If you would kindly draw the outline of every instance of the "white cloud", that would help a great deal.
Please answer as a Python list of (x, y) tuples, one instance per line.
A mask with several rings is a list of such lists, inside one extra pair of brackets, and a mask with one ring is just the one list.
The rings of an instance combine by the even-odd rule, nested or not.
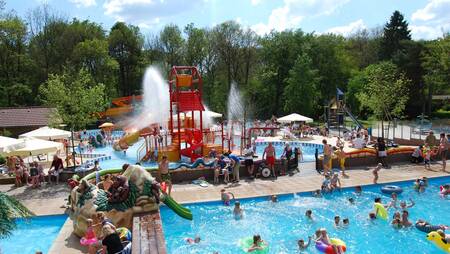
[(418, 10), (412, 14), (412, 20), (415, 21), (430, 21), (428, 20), (443, 18), (448, 17), (450, 10), (450, 0), (432, 0), (422, 9)]
[(450, 25), (445, 25), (437, 27), (433, 26), (428, 26), (424, 25), (422, 26), (410, 25), (409, 27), (411, 30), (412, 38), (415, 39), (421, 39), (430, 40), (438, 38), (443, 36), (444, 32), (449, 32), (450, 30)]
[(266, 34), (273, 30), (280, 31), (297, 27), (304, 18), (309, 17), (313, 17), (325, 15), (329, 15), (351, 0), (284, 0), (284, 5), (273, 10), (272, 11), (268, 19), (267, 23), (260, 23), (256, 24), (251, 27), (257, 34), (261, 35)]
[(326, 33), (330, 33), (339, 34), (344, 36), (348, 36), (356, 32), (367, 28), (362, 19), (359, 19), (359, 20), (352, 22), (345, 26), (340, 26), (331, 28), (326, 31)]
[(259, 5), (262, 1), (263, 0), (251, 0), (251, 4), (254, 6), (255, 6)]
[(96, 0), (70, 0), (70, 2), (76, 4), (77, 8), (84, 7), (96, 6)]
[(442, 36), (444, 32), (450, 32), (450, 0), (430, 0), (424, 8), (416, 10), (412, 15), (411, 18), (413, 22), (409, 27), (410, 27), (413, 39), (434, 39)]
[(194, 8), (200, 8), (204, 4), (204, 0), (181, 1), (171, 0), (106, 0), (103, 5), (105, 15), (112, 17), (118, 21), (122, 21), (132, 23), (144, 28), (149, 28), (159, 23), (165, 19), (170, 24), (170, 18), (180, 14), (181, 13)]

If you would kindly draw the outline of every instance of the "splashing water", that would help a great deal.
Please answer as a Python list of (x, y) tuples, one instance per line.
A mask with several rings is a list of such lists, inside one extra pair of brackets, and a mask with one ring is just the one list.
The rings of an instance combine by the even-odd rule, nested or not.
[(231, 132), (232, 128), (233, 121), (240, 121), (244, 120), (244, 110), (242, 97), (240, 92), (237, 88), (235, 82), (232, 82), (227, 103), (227, 118), (228, 122), (227, 127), (228, 137), (230, 138), (232, 134)]
[(156, 67), (151, 66), (146, 69), (142, 85), (143, 89), (143, 103), (141, 109), (132, 118), (125, 120), (125, 129), (139, 130), (155, 123), (167, 128), (169, 116), (169, 108), (170, 104), (169, 95), (169, 89), (168, 85)]

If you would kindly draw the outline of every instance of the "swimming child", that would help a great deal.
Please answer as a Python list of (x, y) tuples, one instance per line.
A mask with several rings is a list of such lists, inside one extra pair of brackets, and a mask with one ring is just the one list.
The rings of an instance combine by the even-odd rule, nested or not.
[(408, 203), (405, 201), (401, 201), (400, 204), (400, 209), (405, 210), (408, 208), (410, 208), (414, 206), (415, 204), (414, 202), (410, 197), (409, 202), (410, 200), (410, 204), (406, 204)]
[(231, 199), (235, 199), (234, 194), (230, 192), (226, 192), (226, 190), (225, 189), (221, 189), (221, 199), (224, 205), (229, 206), (231, 201)]
[(373, 179), (374, 184), (378, 184), (377, 183), (379, 177), (378, 173), (381, 169), (383, 165), (381, 164), (383, 163), (378, 163), (378, 165), (374, 168), (372, 172), (374, 176), (374, 181)]
[(278, 197), (276, 195), (272, 195), (271, 197), (271, 201), (274, 203), (278, 202)]
[(375, 220), (376, 218), (376, 214), (374, 212), (370, 212), (369, 215), (369, 219), (371, 220)]
[(340, 226), (340, 216), (335, 216), (334, 219), (334, 227), (336, 228), (340, 228), (341, 224)]
[(403, 227), (402, 226), (401, 220), (396, 218), (397, 219), (394, 219), (391, 223), (391, 224), (395, 229), (399, 229)]
[(322, 190), (318, 189), (314, 191), (313, 191), (312, 195), (314, 195), (312, 196), (318, 198), (322, 197), (321, 191)]
[(186, 242), (189, 244), (194, 244), (194, 243), (196, 244), (200, 242), (201, 240), (202, 239), (198, 236), (197, 235), (194, 239), (190, 238), (186, 238)]
[(300, 251), (302, 251), (306, 250), (309, 246), (311, 242), (312, 237), (310, 236), (308, 237), (308, 241), (305, 245), (305, 243), (303, 239), (298, 240), (298, 246)]
[(388, 209), (390, 207), (398, 208), (397, 207), (398, 196), (397, 193), (392, 193), (391, 196), (391, 200), (388, 205)]
[(247, 252), (252, 252), (258, 250), (263, 250), (263, 247), (261, 245), (265, 242), (261, 239), (260, 235), (254, 235), (253, 238), (253, 244), (248, 248)]
[(425, 187), (426, 189), (427, 183), (422, 179), (416, 179), (416, 180), (414, 184), (414, 189), (420, 193), (426, 192), (425, 191)]
[(442, 237), (442, 241), (446, 244), (450, 243), (450, 234), (445, 234), (445, 233), (442, 229), (438, 229), (436, 232)]
[(360, 186), (356, 186), (355, 188), (355, 192), (358, 196), (359, 195), (362, 193), (362, 187)]
[(343, 226), (344, 227), (348, 227), (349, 225), (349, 219), (348, 218), (344, 218), (343, 221), (342, 227)]
[(354, 198), (349, 198), (348, 200), (350, 204), (353, 204), (351, 205), (355, 204), (355, 202)]
[(243, 210), (240, 205), (240, 203), (241, 202), (237, 201), (236, 200), (234, 208), (233, 213), (235, 219), (238, 220), (243, 218)]
[(310, 220), (313, 220), (312, 214), (312, 210), (308, 210), (305, 212), (305, 216)]

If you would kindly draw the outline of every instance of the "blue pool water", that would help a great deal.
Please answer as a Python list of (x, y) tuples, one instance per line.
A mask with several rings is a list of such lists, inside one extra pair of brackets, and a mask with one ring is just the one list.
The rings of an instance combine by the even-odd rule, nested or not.
[[(323, 198), (312, 198), (309, 193), (281, 196), (279, 203), (272, 203), (265, 198), (256, 198), (240, 200), (244, 211), (244, 219), (239, 221), (234, 220), (232, 214), (232, 207), (223, 206), (220, 202), (199, 203), (186, 206), (193, 211), (194, 221), (189, 221), (181, 218), (166, 207), (161, 208), (164, 232), (169, 253), (175, 254), (200, 253), (212, 253), (217, 250), (220, 254), (234, 254), (243, 253), (238, 245), (239, 239), (258, 233), (270, 246), (270, 253), (299, 253), (297, 246), (297, 239), (306, 239), (317, 229), (322, 227), (326, 228), (330, 236), (341, 239), (347, 243), (347, 253), (368, 254), (394, 253), (399, 254), (419, 254), (444, 253), (425, 238), (426, 234), (417, 230), (413, 227), (406, 229), (394, 229), (386, 222), (380, 219), (372, 222), (367, 219), (369, 213), (373, 208), (373, 201), (375, 197), (381, 196), (384, 204), (390, 200), (389, 196), (381, 194), (379, 185), (363, 187), (363, 194), (358, 196), (353, 193), (353, 188), (334, 193)], [(409, 209), (411, 223), (421, 218), (436, 224), (450, 224), (450, 199), (442, 199), (438, 194), (439, 186), (450, 181), (450, 177), (431, 179), (430, 184), (425, 193), (420, 194), (413, 190), (411, 182), (396, 183), (404, 188), (404, 192), (399, 196), (399, 200), (413, 199), (417, 205)], [(334, 229), (333, 224), (334, 215), (350, 219), (350, 227), (342, 229)], [(184, 238), (199, 236), (203, 239), (198, 245), (186, 245)], [(307, 209), (312, 209), (315, 220), (311, 222), (306, 219), (304, 214)], [(320, 254), (312, 244), (305, 253)], [(354, 196), (356, 205), (350, 205), (347, 199)], [(389, 209), (390, 217), (394, 213), (393, 209)]]
[(42, 251), (43, 253), (47, 253), (57, 236), (62, 226), (65, 222), (67, 218), (67, 215), (57, 215), (53, 216), (39, 216), (28, 219), (16, 219), (17, 227), (9, 238), (0, 240), (0, 253), (9, 254), (33, 254), (37, 251)]
[[(298, 142), (294, 141), (290, 141), (289, 143), (293, 150), (296, 146), (297, 147), (301, 149), (303, 154), (303, 162), (314, 162), (315, 160), (315, 149), (318, 149), (318, 153), (321, 154), (323, 153), (323, 145), (318, 144), (306, 143)], [(280, 141), (278, 142), (272, 142), (276, 152), (276, 158), (280, 158), (283, 153), (285, 145), (285, 142)], [(256, 154), (260, 157), (262, 157), (262, 155), (266, 146), (267, 146), (267, 142), (256, 142)]]
[[(135, 164), (137, 161), (137, 151), (144, 141), (145, 140), (141, 139), (127, 150), (126, 153), (120, 151), (116, 151), (110, 146), (95, 148), (93, 153), (98, 154), (103, 154), (110, 155), (112, 159), (101, 161), (100, 164), (101, 168), (106, 169), (117, 168), (121, 168), (123, 164)], [(311, 162), (315, 161), (314, 153), (317, 147), (319, 154), (323, 153), (323, 145), (298, 142), (289, 142), (293, 148), (298, 147), (302, 148), (303, 156), (303, 162)], [(280, 158), (284, 148), (284, 142), (273, 142), (276, 152), (277, 158)], [(260, 157), (262, 156), (264, 149), (268, 144), (265, 142), (256, 142), (256, 154)], [(146, 167), (157, 167), (157, 164), (154, 162), (143, 162), (142, 165)], [(176, 163), (170, 163), (170, 168), (175, 168), (180, 164)]]

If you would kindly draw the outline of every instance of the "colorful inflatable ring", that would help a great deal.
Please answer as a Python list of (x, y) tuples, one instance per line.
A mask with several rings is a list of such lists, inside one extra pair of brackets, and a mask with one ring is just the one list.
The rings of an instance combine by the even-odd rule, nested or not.
[(387, 211), (383, 205), (379, 203), (375, 203), (374, 205), (374, 209), (376, 212), (376, 216), (385, 220), (389, 219), (388, 218), (388, 214)]
[(450, 243), (444, 243), (441, 236), (435, 231), (431, 231), (433, 232), (428, 233), (426, 237), (427, 239), (428, 240), (434, 243), (434, 244), (445, 252), (448, 253), (450, 253)]
[[(247, 237), (239, 240), (239, 245), (244, 253), (248, 253), (248, 249), (253, 245), (253, 237)], [(269, 253), (269, 246), (265, 243), (264, 243), (260, 246), (264, 249), (260, 250), (256, 250), (249, 253), (260, 254), (265, 254)]]
[(400, 194), (404, 191), (403, 190), (401, 187), (393, 185), (386, 185), (382, 187), (381, 188), (381, 192), (385, 194), (391, 194), (393, 193)]
[(336, 254), (336, 252), (334, 251), (332, 246), (333, 245), (335, 245), (339, 247), (345, 252), (346, 250), (346, 244), (342, 240), (335, 238), (330, 238), (331, 243), (332, 245), (330, 245), (328, 245), (321, 241), (316, 242), (316, 249), (323, 253), (328, 254)]
[(128, 231), (128, 229), (124, 227), (119, 227), (121, 228), (117, 228), (116, 231), (118, 233), (121, 240), (122, 241), (131, 241), (132, 239), (132, 235), (130, 231), (129, 229)]
[(96, 238), (90, 238), (88, 239), (84, 237), (83, 236), (80, 240), (80, 244), (84, 246), (88, 246), (92, 244), (94, 244), (98, 242), (98, 239)]

